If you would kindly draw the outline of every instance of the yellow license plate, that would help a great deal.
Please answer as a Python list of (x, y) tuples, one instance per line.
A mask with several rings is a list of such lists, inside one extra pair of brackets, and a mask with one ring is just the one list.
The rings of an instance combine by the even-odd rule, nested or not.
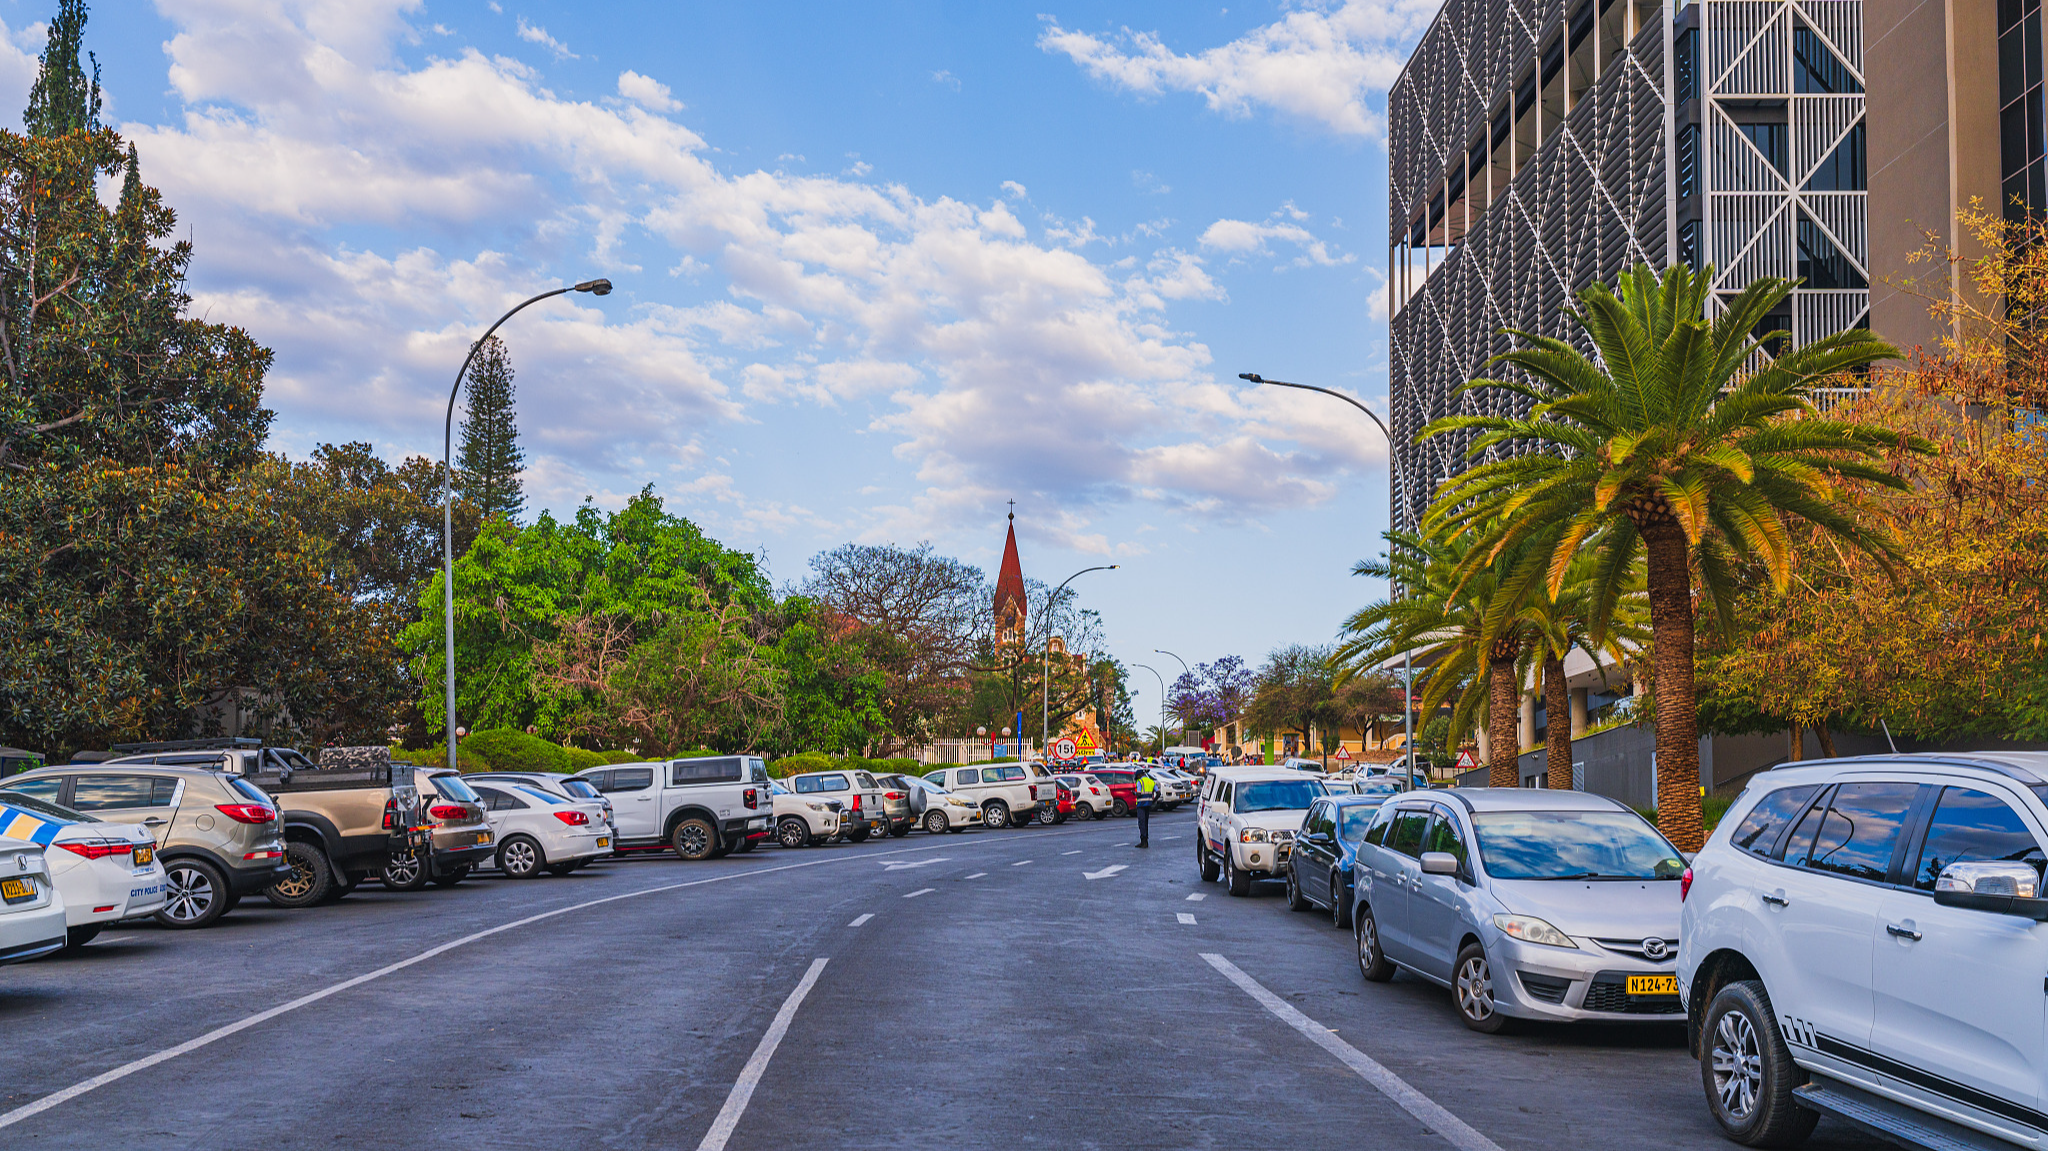
[(9, 878), (0, 881), (0, 899), (8, 903), (15, 903), (34, 899), (37, 894), (34, 882), (27, 878)]
[(145, 866), (151, 863), (153, 859), (153, 846), (139, 846), (133, 849), (133, 861), (136, 866)]
[(609, 837), (599, 837), (596, 842), (596, 846), (600, 848), (609, 847), (610, 841)]
[(1676, 975), (1632, 975), (1627, 977), (1626, 992), (1630, 995), (1678, 995)]

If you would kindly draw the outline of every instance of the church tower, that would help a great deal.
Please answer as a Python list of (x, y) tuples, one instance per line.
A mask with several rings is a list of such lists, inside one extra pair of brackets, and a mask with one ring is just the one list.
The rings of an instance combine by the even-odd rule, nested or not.
[(1008, 515), (1009, 525), (1005, 547), (995, 591), (993, 606), (997, 646), (1021, 648), (1024, 643), (1026, 616), (1026, 598), (1014, 527), (1014, 509)]

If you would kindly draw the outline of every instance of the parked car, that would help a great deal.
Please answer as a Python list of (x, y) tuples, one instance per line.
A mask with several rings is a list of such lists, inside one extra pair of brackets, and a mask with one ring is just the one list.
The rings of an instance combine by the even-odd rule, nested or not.
[(430, 883), (449, 888), (468, 876), (472, 870), (492, 862), (497, 852), (493, 829), (486, 815), (484, 802), (459, 773), (444, 768), (435, 770), (416, 770), (415, 785), (422, 799), (421, 823), (431, 828), (426, 845), (398, 847), (390, 851), (379, 878), (388, 890), (415, 891)]
[(918, 777), (900, 773), (877, 773), (874, 778), (886, 789), (904, 792), (906, 801), (909, 807), (912, 828), (918, 826), (926, 807), (925, 794), (917, 787)]
[(792, 848), (822, 845), (838, 835), (841, 823), (840, 802), (796, 795), (780, 781), (771, 784), (776, 839), (783, 847)]
[(1059, 775), (1056, 779), (1068, 788), (1074, 795), (1073, 815), (1077, 818), (1105, 819), (1114, 809), (1114, 800), (1108, 787), (1090, 773), (1071, 773)]
[(64, 902), (67, 948), (77, 949), (92, 941), (110, 922), (154, 914), (166, 901), (163, 866), (156, 859), (153, 833), (141, 825), (96, 821), (82, 813), (26, 795), (0, 793), (0, 838), (29, 840), (54, 850), (46, 854), (46, 866)]
[(1220, 770), (1210, 777), (1198, 811), (1196, 845), (1199, 874), (1204, 881), (1214, 881), (1221, 875), (1233, 897), (1251, 894), (1253, 880), (1283, 878), (1295, 835), (1313, 802), (1325, 794), (1319, 781), (1282, 768)]
[(1056, 805), (1057, 784), (1050, 774), (1038, 777), (1019, 764), (990, 764), (978, 766), (936, 770), (925, 774), (925, 778), (979, 805), (986, 828), (1001, 828), (1026, 825), (1034, 818), (1039, 804)]
[(1198, 785), (1192, 776), (1176, 768), (1162, 767), (1153, 769), (1154, 777), (1159, 786), (1159, 795), (1154, 804), (1162, 811), (1171, 811), (1185, 803), (1192, 802), (1198, 794)]
[(1999, 751), (1949, 755), (1891, 755), (1791, 764), (1754, 776), (1692, 862), (1683, 892), (1676, 973), (1710, 1114), (1728, 1138), (1751, 1146), (1781, 1146), (1804, 1138), (1822, 1113), (1841, 1115), (1910, 1147), (2048, 1146), (2048, 1117), (2042, 1111), (2048, 1059), (2041, 1000), (2048, 967), (2048, 896), (2041, 878), (2048, 861), (2048, 753)]
[(881, 786), (870, 773), (859, 770), (840, 770), (791, 775), (783, 779), (783, 784), (800, 797), (836, 800), (841, 806), (841, 837), (856, 843), (864, 842), (872, 835), (889, 835), (889, 820)]
[(1333, 794), (1314, 802), (1295, 837), (1287, 868), (1287, 893), (1290, 908), (1299, 912), (1317, 906), (1330, 912), (1335, 928), (1349, 929), (1354, 898), (1352, 868), (1355, 854), (1385, 797)]
[(32, 841), (0, 836), (0, 965), (29, 960), (61, 950), (67, 945), (66, 906), (58, 889), (52, 881), (45, 847)]
[(765, 761), (753, 756), (727, 756), (605, 766), (576, 773), (612, 801), (618, 849), (670, 847), (684, 860), (710, 859), (745, 850), (769, 835), (773, 807)]
[(1110, 791), (1111, 797), (1110, 814), (1121, 818), (1132, 814), (1136, 801), (1137, 790), (1135, 769), (1126, 766), (1092, 768), (1087, 774)]
[(983, 809), (972, 800), (955, 794), (928, 779), (911, 778), (911, 786), (923, 796), (924, 810), (919, 825), (928, 833), (958, 832), (969, 827), (983, 826), (985, 820)]
[(603, 818), (603, 806), (593, 801), (573, 800), (526, 782), (493, 782), (471, 786), (484, 807), (496, 842), (495, 864), (505, 876), (515, 879), (532, 879), (543, 870), (560, 877), (612, 852), (613, 840)]
[(916, 824), (916, 817), (910, 789), (899, 782), (901, 778), (893, 774), (871, 775), (880, 791), (887, 824), (879, 833), (899, 838), (908, 834)]
[(158, 923), (173, 928), (210, 927), (245, 896), (260, 892), (290, 873), (281, 817), (274, 800), (236, 772), (225, 771), (222, 756), (201, 752), (195, 762), (158, 762), (134, 759), (48, 768), (7, 777), (0, 799), (15, 793), (79, 812), (89, 819), (143, 827), (155, 840), (154, 856), (164, 870), (166, 901), (155, 914)]
[(1512, 1018), (1571, 1021), (1674, 1023), (1682, 1017), (1674, 977), (1684, 859), (1665, 837), (1621, 802), (1590, 793), (1533, 789), (1460, 789), (1448, 794), (1408, 793), (1383, 803), (1355, 856), (1354, 936), (1361, 975), (1383, 982), (1399, 967), (1452, 990), (1461, 1021), (1478, 1032), (1496, 1032)]
[(605, 823), (615, 837), (617, 832), (614, 804), (588, 779), (564, 773), (501, 771), (494, 771), (480, 773), (463, 773), (463, 779), (473, 781), (487, 781), (494, 780), (532, 784), (572, 800), (600, 803), (605, 810)]

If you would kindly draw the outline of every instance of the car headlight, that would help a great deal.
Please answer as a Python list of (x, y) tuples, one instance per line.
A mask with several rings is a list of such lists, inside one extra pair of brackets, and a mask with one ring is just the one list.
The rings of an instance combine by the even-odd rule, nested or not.
[(1258, 828), (1248, 828), (1240, 832), (1240, 841), (1244, 843), (1260, 843), (1267, 842), (1269, 838), (1266, 830)]
[(974, 807), (967, 801), (958, 797), (947, 797), (946, 801), (949, 805), (961, 807)]
[(825, 804), (814, 802), (807, 802), (809, 808), (813, 810), (822, 812), (828, 810)]
[(1546, 921), (1534, 917), (1502, 913), (1494, 915), (1494, 922), (1499, 929), (1512, 937), (1529, 942), (1564, 948), (1577, 948), (1570, 938)]

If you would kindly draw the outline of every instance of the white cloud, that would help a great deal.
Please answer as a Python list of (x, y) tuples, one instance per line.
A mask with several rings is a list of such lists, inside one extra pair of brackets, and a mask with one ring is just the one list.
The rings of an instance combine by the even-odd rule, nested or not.
[(620, 74), (617, 86), (621, 96), (657, 113), (673, 113), (684, 109), (684, 104), (672, 98), (669, 86), (633, 71), (629, 70)]
[(1307, 219), (1308, 215), (1289, 203), (1261, 223), (1226, 218), (1215, 221), (1204, 230), (1198, 242), (1204, 248), (1236, 255), (1268, 255), (1270, 241), (1280, 241), (1293, 245), (1299, 253), (1290, 264), (1297, 267), (1344, 265), (1356, 260), (1352, 254), (1333, 254), (1329, 245), (1296, 221)]
[(961, 90), (961, 83), (958, 77), (945, 69), (932, 73), (932, 81), (948, 87), (957, 92)]
[(545, 28), (529, 23), (523, 15), (517, 18), (517, 34), (521, 39), (547, 47), (558, 60), (567, 59), (581, 59), (578, 55), (570, 51), (566, 44), (550, 35)]
[(1028, 191), (1024, 185), (1014, 180), (1004, 180), (1000, 186), (1004, 194), (1014, 199), (1028, 199)]
[(1050, 17), (1038, 43), (1044, 51), (1066, 54), (1093, 77), (1137, 93), (1198, 92), (1212, 110), (1239, 118), (1258, 105), (1318, 123), (1339, 135), (1376, 137), (1384, 133), (1384, 115), (1369, 102), (1384, 92), (1403, 67), (1409, 42), (1427, 26), (1442, 0), (1345, 0), (1340, 5), (1312, 4), (1219, 47), (1192, 54), (1175, 53), (1156, 33), (1125, 30), (1108, 37), (1066, 29)]

